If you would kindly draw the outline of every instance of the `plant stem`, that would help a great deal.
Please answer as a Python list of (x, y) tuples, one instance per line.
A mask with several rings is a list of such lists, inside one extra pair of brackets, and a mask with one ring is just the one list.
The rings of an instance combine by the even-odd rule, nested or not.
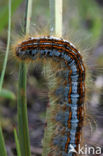
[[(27, 74), (27, 68), (25, 63), (23, 62), (19, 64), (19, 76), (18, 93), (18, 119), (19, 135), (19, 139), (21, 151), (21, 155), (24, 156), (31, 156), (30, 149), (30, 141), (29, 136), (28, 121), (27, 108), (26, 91)], [(26, 4), (25, 19), (24, 32), (25, 34), (29, 33), (30, 21), (32, 6), (32, 0), (26, 0)]]
[[(50, 34), (52, 35), (56, 35), (60, 37), (62, 36), (62, 0), (49, 0), (50, 8)], [(52, 117), (51, 110), (54, 110), (55, 108), (55, 101), (52, 100), (52, 97), (49, 97), (49, 102), (50, 106), (48, 110), (47, 111), (46, 116), (47, 128), (46, 126), (44, 135), (43, 144), (43, 151), (42, 156), (48, 156), (48, 152), (49, 153), (51, 149), (50, 144), (52, 138), (53, 130), (53, 126), (54, 126), (51, 120)], [(46, 66), (46, 68), (50, 68), (48, 67), (52, 68), (49, 66), (50, 65)], [(49, 72), (50, 70), (47, 69)], [(48, 71), (48, 76), (49, 74), (49, 73)], [(49, 88), (50, 90), (52, 89), (50, 88)]]
[(14, 135), (16, 144), (17, 156), (21, 156), (20, 146), (18, 138), (16, 129), (14, 129)]
[(1, 126), (0, 128), (0, 156), (7, 156), (6, 148), (5, 147), (4, 137), (3, 136)]
[(19, 86), (18, 91), (18, 108), (17, 106), (18, 110), (18, 119), (19, 139), (21, 151), (21, 155), (24, 156), (28, 156), (32, 155), (30, 153), (30, 146), (29, 135), (28, 124), (27, 109), (26, 93), (26, 84), (27, 78), (26, 80), (27, 74), (27, 69), (26, 64), (22, 63), (20, 63), (19, 68), (19, 82), (18, 86), (19, 84), (18, 88)]
[(62, 8), (63, 4), (62, 0), (49, 0), (50, 8), (50, 34), (52, 35), (56, 35), (60, 37), (62, 36)]
[(30, 23), (32, 12), (32, 0), (29, 0), (28, 2), (27, 9), (26, 20), (27, 18), (26, 25), (26, 34), (29, 34), (30, 27)]
[(8, 3), (9, 8), (9, 12), (8, 25), (8, 34), (7, 45), (6, 52), (4, 60), (3, 67), (1, 74), (0, 83), (0, 92), (1, 90), (3, 85), (4, 77), (6, 69), (6, 68), (8, 57), (10, 44), (10, 40), (11, 28), (11, 0), (9, 0)]

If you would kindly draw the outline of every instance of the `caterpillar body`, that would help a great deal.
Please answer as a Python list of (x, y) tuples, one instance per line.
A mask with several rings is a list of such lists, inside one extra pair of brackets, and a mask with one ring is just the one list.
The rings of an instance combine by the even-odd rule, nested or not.
[[(85, 88), (85, 67), (82, 58), (79, 51), (70, 43), (66, 40), (61, 39), (54, 37), (51, 36), (47, 37), (31, 37), (28, 39), (23, 41), (17, 45), (15, 49), (15, 53), (16, 57), (25, 62), (27, 60), (31, 61), (35, 61), (38, 57), (41, 61), (45, 59), (51, 60), (56, 63), (62, 65), (59, 67), (64, 69), (61, 72), (63, 82), (56, 82), (59, 83), (59, 84), (56, 89), (51, 92), (59, 99), (56, 102), (57, 106), (55, 106), (56, 112), (55, 114), (54, 112), (53, 119), (55, 120), (56, 126), (58, 122), (58, 124), (57, 129), (55, 125), (51, 136), (51, 141), (50, 141), (48, 146), (52, 146), (52, 150), (48, 150), (47, 155), (48, 156), (73, 156), (78, 154), (71, 152), (70, 153), (71, 146), (78, 151), (78, 146), (81, 142), (82, 129), (83, 125), (84, 113)], [(61, 77), (59, 73), (58, 77)]]

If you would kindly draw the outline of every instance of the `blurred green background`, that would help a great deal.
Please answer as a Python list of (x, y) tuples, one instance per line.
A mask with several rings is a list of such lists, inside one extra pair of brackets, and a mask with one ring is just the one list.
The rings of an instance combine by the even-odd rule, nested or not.
[[(87, 143), (94, 145), (94, 144), (103, 145), (103, 138), (102, 140), (103, 132), (103, 126), (102, 122), (103, 118), (103, 1), (101, 0), (63, 0), (63, 37), (71, 41), (81, 52), (85, 60), (87, 69), (87, 97), (86, 99), (87, 111), (90, 116), (86, 121), (92, 125), (92, 134), (90, 137), (90, 132), (91, 128), (89, 126), (89, 129), (85, 135), (85, 139)], [(46, 105), (48, 104), (48, 89), (45, 78), (43, 77), (41, 72), (43, 68), (39, 65), (35, 66), (35, 68), (33, 64), (30, 64), (30, 69), (28, 73), (28, 82), (27, 89), (28, 105), (29, 125), (31, 141), (31, 144), (33, 156), (40, 156), (42, 148), (42, 141), (44, 129)], [(0, 124), (3, 128), (9, 156), (16, 155), (15, 146), (12, 132), (14, 127), (17, 123), (17, 116), (16, 101), (11, 98), (7, 96), (0, 96)], [(49, 0), (33, 0), (31, 24), (30, 29), (30, 34), (34, 36), (41, 34), (45, 35), (46, 32), (49, 32), (49, 26), (50, 20), (49, 15)], [(18, 36), (23, 36), (24, 17), (25, 11), (25, 0), (12, 0), (12, 25), (11, 42), (11, 46), (18, 38)], [(8, 0), (0, 0), (0, 73), (1, 73), (6, 46), (7, 41), (8, 23)], [(18, 65), (18, 64), (13, 57), (10, 49), (6, 73), (3, 87), (11, 91), (17, 96)], [(97, 128), (95, 128), (94, 120), (96, 122)]]

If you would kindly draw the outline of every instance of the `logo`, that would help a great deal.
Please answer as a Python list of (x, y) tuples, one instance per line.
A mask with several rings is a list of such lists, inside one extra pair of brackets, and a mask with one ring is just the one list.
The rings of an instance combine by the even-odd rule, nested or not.
[(73, 146), (74, 145), (70, 144), (70, 148), (69, 153), (73, 152), (76, 153), (77, 153), (77, 152)]
[(98, 146), (96, 147), (91, 146), (91, 147), (87, 145), (82, 146), (81, 148), (79, 143), (78, 147), (78, 151), (76, 151), (76, 150), (72, 144), (70, 144), (69, 148), (70, 148), (68, 153), (74, 153), (83, 155), (92, 154), (100, 155), (102, 152), (102, 148)]

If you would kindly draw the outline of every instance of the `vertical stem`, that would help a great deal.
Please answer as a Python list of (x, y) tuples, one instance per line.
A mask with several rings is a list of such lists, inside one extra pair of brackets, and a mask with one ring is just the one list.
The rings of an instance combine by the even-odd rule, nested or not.
[(28, 124), (27, 109), (26, 93), (26, 84), (27, 78), (26, 74), (27, 76), (27, 71), (26, 64), (22, 63), (20, 63), (19, 68), (19, 81), (18, 88), (19, 86), (18, 91), (18, 123), (19, 135), (19, 139), (21, 151), (21, 155), (24, 156), (28, 156), (32, 155), (30, 153), (30, 146), (29, 135)]
[(14, 134), (16, 146), (17, 154), (17, 156), (21, 156), (20, 146), (18, 138), (16, 129), (14, 129)]
[(0, 156), (7, 156), (7, 152), (6, 151), (4, 139), (2, 131), (2, 128), (0, 126)]
[[(18, 109), (18, 126), (19, 138), (21, 153), (22, 156), (31, 156), (30, 149), (30, 144), (29, 133), (28, 124), (27, 107), (26, 91), (27, 75), (27, 68), (25, 63), (23, 62), (19, 64), (19, 76), (18, 93), (18, 107), (17, 105)], [(32, 0), (26, 0), (26, 5), (25, 16), (24, 33), (27, 34), (27, 33), (29, 34), (30, 21), (32, 6)]]
[(32, 0), (29, 0), (28, 3), (27, 8), (27, 12), (26, 17), (27, 15), (26, 20), (27, 18), (26, 25), (26, 34), (29, 34), (30, 26), (31, 17), (32, 13)]
[(62, 36), (62, 8), (63, 4), (62, 0), (49, 0), (50, 8), (50, 34), (52, 35), (56, 35), (60, 37)]
[(0, 91), (1, 91), (3, 83), (5, 73), (7, 62), (9, 50), (10, 45), (10, 41), (11, 27), (11, 0), (8, 1), (9, 10), (9, 14), (8, 18), (9, 16), (8, 21), (9, 19), (8, 24), (8, 34), (7, 45), (6, 52), (4, 60), (3, 67), (0, 80)]
[[(56, 35), (60, 37), (62, 36), (62, 0), (49, 0), (50, 10), (50, 35)], [(50, 106), (48, 110), (47, 111), (46, 116), (47, 128), (46, 126), (44, 135), (43, 144), (43, 151), (42, 156), (48, 156), (48, 152), (49, 153), (51, 149), (50, 144), (52, 138), (53, 126), (54, 126), (52, 122), (51, 121), (51, 116), (52, 116), (50, 111), (53, 110), (54, 110), (55, 105), (55, 101), (52, 100), (52, 97), (49, 97), (49, 102)], [(49, 68), (49, 66), (46, 66), (46, 68)]]

